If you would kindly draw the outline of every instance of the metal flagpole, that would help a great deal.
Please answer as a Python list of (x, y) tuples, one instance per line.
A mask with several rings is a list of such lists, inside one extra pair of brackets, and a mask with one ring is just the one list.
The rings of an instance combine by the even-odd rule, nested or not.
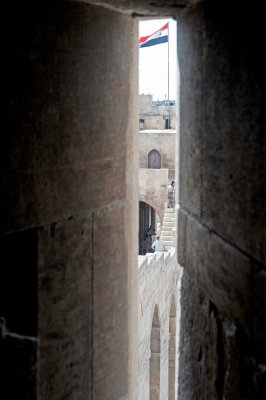
[(169, 35), (169, 20), (168, 23), (168, 129), (170, 129), (170, 109), (169, 94), (169, 38), (170, 40)]

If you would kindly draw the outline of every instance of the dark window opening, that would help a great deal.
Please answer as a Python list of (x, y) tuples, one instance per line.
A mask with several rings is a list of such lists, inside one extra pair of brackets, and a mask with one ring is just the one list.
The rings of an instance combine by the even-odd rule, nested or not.
[(31, 230), (2, 236), (0, 240), (0, 249), (2, 258), (2, 262), (0, 272), (0, 316), (5, 323), (8, 331), (13, 333), (37, 337), (37, 230)]

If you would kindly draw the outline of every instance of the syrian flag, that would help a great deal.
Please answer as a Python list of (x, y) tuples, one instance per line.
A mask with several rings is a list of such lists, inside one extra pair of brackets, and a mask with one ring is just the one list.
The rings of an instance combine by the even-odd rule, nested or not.
[(139, 42), (139, 48), (141, 48), (153, 46), (159, 44), (168, 42), (168, 24), (167, 22), (164, 26), (152, 34), (148, 36), (142, 37), (140, 37)]

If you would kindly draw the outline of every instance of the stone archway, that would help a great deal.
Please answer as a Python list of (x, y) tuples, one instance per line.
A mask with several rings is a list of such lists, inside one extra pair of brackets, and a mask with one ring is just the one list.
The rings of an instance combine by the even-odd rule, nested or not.
[(139, 200), (139, 254), (144, 255), (151, 250), (152, 241), (152, 237), (156, 234), (156, 210), (147, 203)]
[(150, 151), (148, 155), (148, 168), (155, 169), (160, 169), (161, 167), (161, 157), (160, 152), (154, 149)]

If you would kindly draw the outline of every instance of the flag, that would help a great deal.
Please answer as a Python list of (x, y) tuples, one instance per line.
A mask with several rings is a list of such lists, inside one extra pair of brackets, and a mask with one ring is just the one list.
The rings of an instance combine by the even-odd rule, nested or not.
[(159, 44), (168, 42), (168, 24), (167, 22), (164, 26), (152, 34), (147, 36), (141, 37), (140, 36), (139, 43), (139, 48), (141, 48), (153, 46)]

